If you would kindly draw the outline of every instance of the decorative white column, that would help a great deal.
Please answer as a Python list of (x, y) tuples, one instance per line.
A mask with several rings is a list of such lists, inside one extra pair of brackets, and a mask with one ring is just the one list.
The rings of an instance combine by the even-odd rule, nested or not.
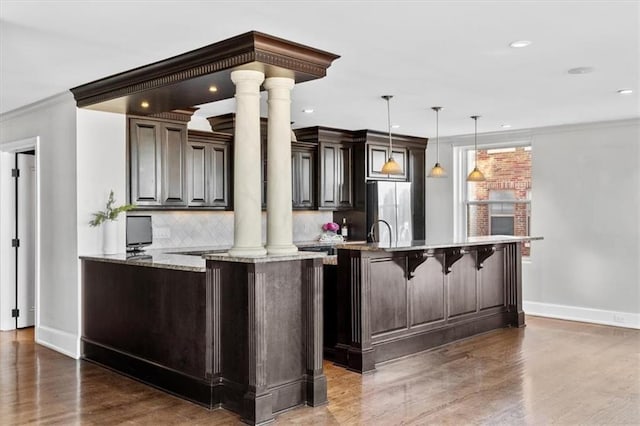
[(265, 255), (266, 251), (262, 244), (261, 225), (261, 199), (260, 116), (260, 86), (264, 79), (264, 74), (258, 71), (248, 70), (239, 70), (231, 72), (231, 79), (236, 87), (236, 107), (234, 149), (234, 244), (229, 254), (233, 256), (258, 256)]
[(268, 92), (268, 129), (267, 152), (267, 250), (269, 254), (281, 255), (295, 253), (299, 250), (293, 243), (292, 216), (292, 181), (291, 158), (291, 91), (295, 82), (292, 78), (270, 77), (265, 80), (264, 86)]

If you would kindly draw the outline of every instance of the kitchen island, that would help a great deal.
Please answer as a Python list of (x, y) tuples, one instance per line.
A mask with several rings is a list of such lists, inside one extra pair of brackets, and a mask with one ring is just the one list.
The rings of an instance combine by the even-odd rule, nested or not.
[(346, 245), (338, 245), (337, 281), (335, 291), (335, 319), (325, 319), (325, 327), (330, 324), (333, 329), (325, 329), (325, 341), (330, 342), (324, 353), (338, 364), (361, 373), (374, 370), (377, 364), (491, 330), (504, 327), (524, 327), (524, 314), (522, 310), (521, 242), (542, 239), (537, 237), (489, 236), (442, 242), (418, 241), (383, 245), (375, 243)]
[(83, 358), (210, 408), (223, 407), (239, 414), (245, 423), (258, 424), (270, 422), (278, 412), (304, 404), (314, 406), (327, 403), (326, 381), (322, 365), (322, 303), (323, 253), (303, 252), (285, 256), (231, 257), (217, 249), (200, 250), (210, 254), (190, 255), (169, 250), (154, 250), (138, 256), (116, 255), (82, 256), (82, 275), (83, 321), (82, 342)]

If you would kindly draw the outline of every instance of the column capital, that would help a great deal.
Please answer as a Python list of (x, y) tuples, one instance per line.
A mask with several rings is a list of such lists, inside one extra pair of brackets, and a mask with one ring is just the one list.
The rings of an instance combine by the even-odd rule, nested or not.
[(230, 77), (232, 81), (236, 85), (243, 82), (255, 82), (261, 85), (265, 78), (264, 72), (253, 70), (236, 70), (231, 72)]
[(295, 84), (294, 78), (280, 77), (267, 77), (264, 82), (264, 88), (268, 90), (273, 89), (279, 88), (292, 89)]

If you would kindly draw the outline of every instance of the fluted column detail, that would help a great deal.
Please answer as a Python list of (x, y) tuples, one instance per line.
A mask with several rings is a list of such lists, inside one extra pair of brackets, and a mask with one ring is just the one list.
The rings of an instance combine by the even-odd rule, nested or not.
[(267, 252), (272, 255), (297, 253), (297, 247), (293, 244), (292, 225), (292, 181), (291, 158), (291, 90), (295, 84), (292, 78), (270, 77), (265, 80), (264, 86), (268, 93), (268, 128), (267, 151)]
[(260, 130), (260, 86), (264, 80), (264, 74), (258, 71), (248, 70), (238, 70), (231, 73), (231, 79), (236, 87), (236, 108), (234, 148), (234, 244), (229, 254), (233, 256), (258, 256), (265, 255), (266, 251), (262, 245), (261, 222)]

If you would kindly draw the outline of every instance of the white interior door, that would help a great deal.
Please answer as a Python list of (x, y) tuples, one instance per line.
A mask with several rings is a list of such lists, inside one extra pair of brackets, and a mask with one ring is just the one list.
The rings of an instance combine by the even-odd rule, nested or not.
[(17, 298), (19, 313), (17, 328), (32, 327), (35, 323), (35, 240), (36, 218), (36, 168), (35, 155), (23, 154), (17, 154), (18, 166), (20, 173), (18, 180), (18, 209), (17, 213), (18, 227), (18, 236), (20, 243), (18, 250), (18, 279)]

